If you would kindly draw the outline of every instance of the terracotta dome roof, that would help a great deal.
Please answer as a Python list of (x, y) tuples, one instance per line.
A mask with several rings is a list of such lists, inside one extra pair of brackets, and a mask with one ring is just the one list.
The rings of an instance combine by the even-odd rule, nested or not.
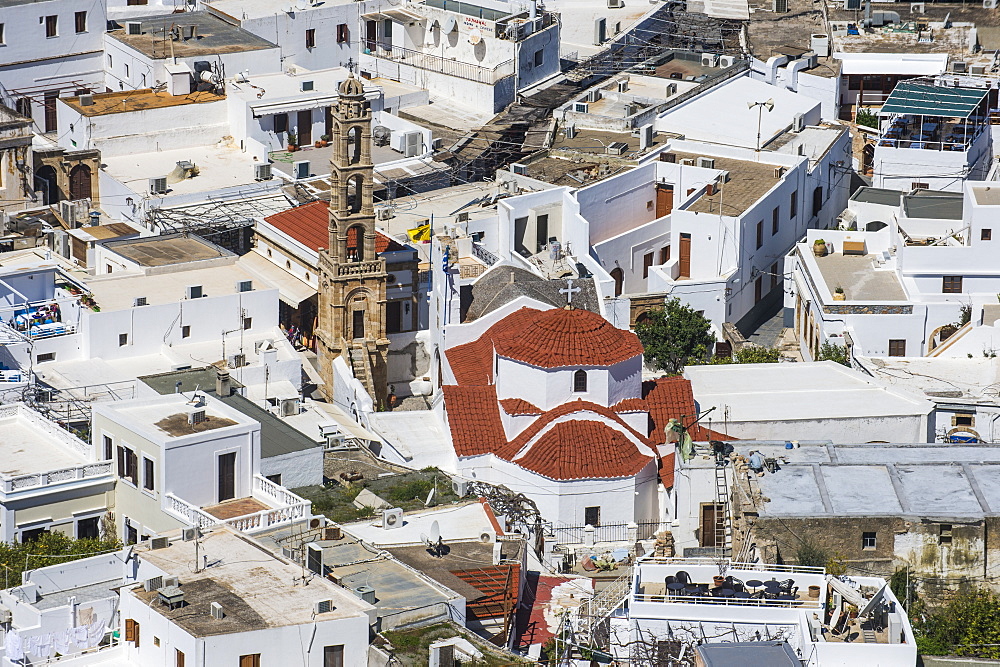
[(340, 96), (345, 96), (360, 97), (364, 95), (364, 89), (363, 84), (350, 73), (348, 78), (341, 82), (339, 89)]
[(540, 367), (549, 368), (568, 366), (610, 366), (642, 354), (643, 350), (638, 337), (632, 332), (616, 328), (600, 315), (590, 311), (578, 309), (553, 309), (539, 312), (527, 325), (515, 335), (495, 341), (497, 353), (505, 357)]

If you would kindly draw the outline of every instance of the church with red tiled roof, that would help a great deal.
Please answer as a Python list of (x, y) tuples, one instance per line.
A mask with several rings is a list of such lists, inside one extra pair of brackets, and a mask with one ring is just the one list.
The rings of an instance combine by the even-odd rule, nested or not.
[[(693, 423), (696, 408), (689, 382), (681, 377), (642, 382), (642, 347), (635, 333), (615, 327), (598, 313), (570, 308), (539, 309), (524, 306), (478, 320), (444, 351), (444, 413), (461, 476), (505, 486), (534, 500), (545, 519), (568, 525), (637, 523), (663, 520), (663, 495), (671, 492), (674, 467), (673, 445), (666, 444), (665, 428), (671, 418)], [(720, 434), (693, 425), (691, 433), (696, 440), (725, 438)]]

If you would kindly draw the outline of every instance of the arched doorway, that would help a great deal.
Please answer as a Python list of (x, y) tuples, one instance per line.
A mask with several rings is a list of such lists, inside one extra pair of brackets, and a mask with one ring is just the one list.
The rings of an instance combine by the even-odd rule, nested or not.
[(42, 192), (46, 204), (53, 204), (57, 202), (61, 199), (59, 191), (56, 170), (50, 165), (44, 165), (35, 171), (35, 189)]
[(78, 164), (70, 171), (69, 180), (70, 200), (90, 199), (92, 195), (91, 179), (92, 173), (90, 167), (85, 164)]
[(624, 274), (622, 268), (617, 267), (609, 272), (615, 283), (615, 296), (617, 297), (621, 295), (623, 291)]

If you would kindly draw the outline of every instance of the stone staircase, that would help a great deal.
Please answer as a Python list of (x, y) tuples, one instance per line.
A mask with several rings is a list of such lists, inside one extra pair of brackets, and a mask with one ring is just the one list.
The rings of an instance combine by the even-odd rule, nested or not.
[(370, 356), (367, 351), (363, 346), (352, 345), (348, 350), (350, 364), (355, 378), (360, 381), (370, 396), (375, 396), (372, 367)]

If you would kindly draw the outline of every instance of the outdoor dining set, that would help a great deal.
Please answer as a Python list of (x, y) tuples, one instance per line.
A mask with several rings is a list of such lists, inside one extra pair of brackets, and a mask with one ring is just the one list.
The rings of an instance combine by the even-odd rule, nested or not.
[(718, 577), (711, 584), (694, 582), (686, 571), (681, 571), (664, 578), (667, 596), (671, 598), (695, 597), (702, 598), (708, 597), (729, 600), (736, 602), (747, 600), (768, 600), (789, 602), (798, 599), (798, 587), (791, 578), (781, 581), (774, 579), (766, 581), (756, 580), (743, 581), (732, 576)]
[(880, 146), (904, 148), (962, 151), (966, 149), (966, 141), (976, 130), (974, 119), (970, 118), (967, 123), (952, 123), (929, 119), (909, 119), (905, 117), (898, 117), (893, 120), (880, 142)]

